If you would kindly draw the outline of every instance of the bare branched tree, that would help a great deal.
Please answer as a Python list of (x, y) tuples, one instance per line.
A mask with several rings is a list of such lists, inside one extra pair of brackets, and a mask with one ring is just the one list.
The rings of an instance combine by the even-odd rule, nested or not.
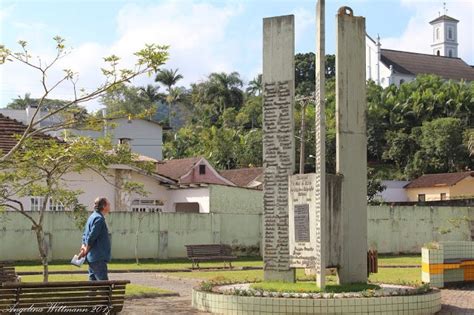
[[(0, 158), (0, 162), (8, 160), (21, 146), (25, 140), (37, 134), (71, 128), (83, 122), (84, 116), (73, 111), (65, 118), (43, 127), (41, 123), (54, 116), (65, 113), (83, 103), (96, 99), (106, 92), (121, 84), (126, 83), (138, 76), (144, 74), (153, 75), (168, 58), (168, 46), (149, 44), (134, 54), (137, 58), (133, 68), (121, 68), (119, 64), (120, 59), (116, 54), (104, 58), (106, 66), (100, 70), (104, 76), (103, 83), (93, 90), (88, 92), (84, 89), (79, 89), (78, 74), (70, 69), (64, 69), (60, 79), (51, 83), (48, 78), (52, 77), (50, 73), (60, 60), (69, 55), (70, 50), (66, 48), (64, 39), (56, 35), (54, 39), (56, 55), (50, 62), (43, 61), (40, 57), (34, 58), (28, 49), (28, 43), (22, 40), (17, 43), (21, 46), (19, 51), (12, 51), (3, 45), (0, 45), (0, 65), (10, 62), (19, 62), (27, 67), (35, 70), (39, 73), (42, 90), (42, 95), (39, 99), (37, 106), (27, 127), (14, 147), (8, 152), (4, 152)], [(72, 99), (63, 105), (48, 112), (44, 115), (39, 115), (45, 106), (45, 101), (61, 84), (70, 83)]]

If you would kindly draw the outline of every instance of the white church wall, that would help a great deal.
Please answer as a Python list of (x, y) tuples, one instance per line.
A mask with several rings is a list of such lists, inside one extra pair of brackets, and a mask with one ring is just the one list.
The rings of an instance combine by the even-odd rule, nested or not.
[(368, 80), (372, 80), (377, 83), (378, 78), (377, 67), (378, 59), (377, 46), (376, 44), (370, 37), (366, 36), (366, 79)]

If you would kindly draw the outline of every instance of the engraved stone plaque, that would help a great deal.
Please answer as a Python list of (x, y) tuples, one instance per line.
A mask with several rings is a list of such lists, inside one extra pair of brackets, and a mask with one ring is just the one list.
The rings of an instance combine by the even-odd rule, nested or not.
[(290, 263), (290, 267), (315, 269), (317, 273), (324, 272), (325, 264), (321, 246), (321, 212), (317, 206), (318, 201), (317, 186), (317, 174), (297, 174), (289, 177), (289, 229)]
[(295, 242), (310, 242), (309, 216), (309, 204), (298, 204), (294, 206), (294, 222), (295, 238)]

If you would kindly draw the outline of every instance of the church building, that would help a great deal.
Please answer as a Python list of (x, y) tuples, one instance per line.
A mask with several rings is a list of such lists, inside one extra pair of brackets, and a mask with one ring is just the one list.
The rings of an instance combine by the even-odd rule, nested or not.
[(367, 80), (372, 80), (382, 87), (386, 87), (392, 84), (399, 86), (400, 84), (414, 80), (417, 75), (422, 74), (434, 74), (446, 79), (457, 80), (474, 81), (474, 68), (458, 57), (458, 34), (457, 27), (459, 21), (445, 14), (429, 22), (433, 26), (432, 54), (418, 53), (388, 49), (382, 49), (380, 37), (375, 40), (368, 35), (366, 37), (366, 76)]

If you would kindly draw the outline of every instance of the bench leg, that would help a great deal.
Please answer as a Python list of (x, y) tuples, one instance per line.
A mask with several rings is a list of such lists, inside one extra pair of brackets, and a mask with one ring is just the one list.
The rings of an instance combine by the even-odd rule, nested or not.
[(233, 269), (232, 263), (233, 262), (229, 261), (229, 268), (232, 269)]

